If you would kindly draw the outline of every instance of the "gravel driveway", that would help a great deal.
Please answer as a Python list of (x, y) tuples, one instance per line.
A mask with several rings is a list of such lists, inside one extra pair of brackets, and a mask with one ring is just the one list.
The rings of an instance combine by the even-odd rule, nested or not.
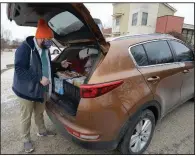
[[(149, 147), (145, 153), (148, 154), (194, 154), (194, 109), (194, 102), (188, 101), (172, 112), (165, 117), (157, 126), (151, 143)], [(22, 147), (20, 140), (20, 129), (19, 104), (14, 94), (11, 89), (13, 73), (13, 69), (4, 72), (1, 76), (1, 154), (23, 154)], [(33, 154), (121, 154), (117, 151), (97, 151), (87, 150), (80, 147), (71, 142), (68, 141), (59, 134), (55, 137), (51, 138), (37, 138), (36, 133), (36, 129), (34, 121), (32, 121), (31, 135), (36, 149)], [(49, 130), (55, 130), (54, 126), (49, 119), (45, 113), (45, 117), (46, 125)]]

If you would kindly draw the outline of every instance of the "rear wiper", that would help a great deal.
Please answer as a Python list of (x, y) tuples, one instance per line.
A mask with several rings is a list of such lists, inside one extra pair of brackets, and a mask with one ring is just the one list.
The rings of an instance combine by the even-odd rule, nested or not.
[(49, 23), (53, 28), (54, 26), (50, 21)]

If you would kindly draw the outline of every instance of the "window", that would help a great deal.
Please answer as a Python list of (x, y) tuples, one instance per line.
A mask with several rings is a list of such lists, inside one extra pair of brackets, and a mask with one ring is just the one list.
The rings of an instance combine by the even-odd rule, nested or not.
[(187, 34), (187, 30), (185, 29), (183, 29), (183, 33), (186, 34)]
[(132, 24), (133, 26), (137, 25), (137, 21), (138, 13), (134, 13), (132, 17)]
[(68, 11), (64, 11), (66, 12), (63, 12), (53, 17), (48, 23), (52, 30), (58, 34), (58, 35), (63, 36), (64, 36), (73, 32), (75, 32), (81, 29), (84, 25), (78, 18), (69, 12)]
[(194, 34), (191, 41), (191, 42), (194, 46), (195, 41), (194, 40)]
[(139, 46), (135, 46), (131, 48), (131, 52), (135, 60), (139, 66), (144, 66), (148, 65), (148, 62), (146, 54), (142, 45), (137, 45)]
[(167, 42), (165, 41), (156, 41), (152, 42), (143, 44), (144, 48), (146, 51), (148, 57), (149, 63), (149, 65), (160, 64), (165, 63), (169, 63), (174, 61), (171, 51)]
[(186, 61), (193, 61), (194, 59), (194, 57), (192, 51), (184, 45), (183, 44), (176, 41), (170, 41), (172, 46), (174, 49), (176, 53), (177, 57), (177, 61), (181, 62)]
[(142, 15), (142, 21), (141, 25), (147, 25), (148, 13), (143, 12)]
[(119, 26), (120, 24), (120, 18), (118, 16), (116, 19), (116, 26)]

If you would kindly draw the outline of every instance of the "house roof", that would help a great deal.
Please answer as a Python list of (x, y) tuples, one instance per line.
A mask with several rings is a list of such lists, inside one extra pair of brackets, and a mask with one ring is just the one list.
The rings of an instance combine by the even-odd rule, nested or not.
[(103, 29), (103, 34), (112, 34), (112, 28), (105, 28), (107, 29)]
[(175, 12), (178, 11), (176, 9), (167, 3), (163, 3), (163, 4)]
[(183, 27), (185, 29), (190, 29), (194, 30), (194, 25), (190, 24), (185, 24), (184, 22)]
[[(175, 12), (178, 11), (176, 9), (167, 3), (163, 3), (163, 4)], [(118, 3), (112, 3), (113, 6)]]

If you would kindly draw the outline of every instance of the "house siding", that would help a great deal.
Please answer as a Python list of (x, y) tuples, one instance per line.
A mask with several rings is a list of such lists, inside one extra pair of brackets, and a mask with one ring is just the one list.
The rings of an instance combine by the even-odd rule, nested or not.
[(165, 3), (159, 3), (159, 7), (157, 17), (160, 17), (166, 15), (174, 15), (175, 12), (171, 9), (169, 8), (165, 5), (163, 4)]
[[(129, 28), (128, 30), (130, 34), (135, 35), (133, 34), (150, 33), (154, 33), (155, 31), (157, 17), (158, 9), (158, 3), (131, 3), (130, 6), (129, 21), (128, 26), (129, 24)], [(148, 13), (147, 25), (145, 26), (141, 25), (142, 19), (142, 12), (144, 12)], [(138, 12), (138, 17), (137, 24), (136, 26), (132, 26), (132, 14)]]
[(113, 14), (120, 13), (124, 14), (121, 16), (120, 17), (120, 23), (119, 28), (116, 28), (115, 23), (115, 18), (117, 17), (113, 17), (113, 27), (112, 31), (113, 30), (112, 32), (121, 32), (119, 33), (123, 34), (127, 33), (128, 29), (128, 25), (129, 13), (130, 6), (129, 4), (131, 3), (115, 3), (113, 6)]

